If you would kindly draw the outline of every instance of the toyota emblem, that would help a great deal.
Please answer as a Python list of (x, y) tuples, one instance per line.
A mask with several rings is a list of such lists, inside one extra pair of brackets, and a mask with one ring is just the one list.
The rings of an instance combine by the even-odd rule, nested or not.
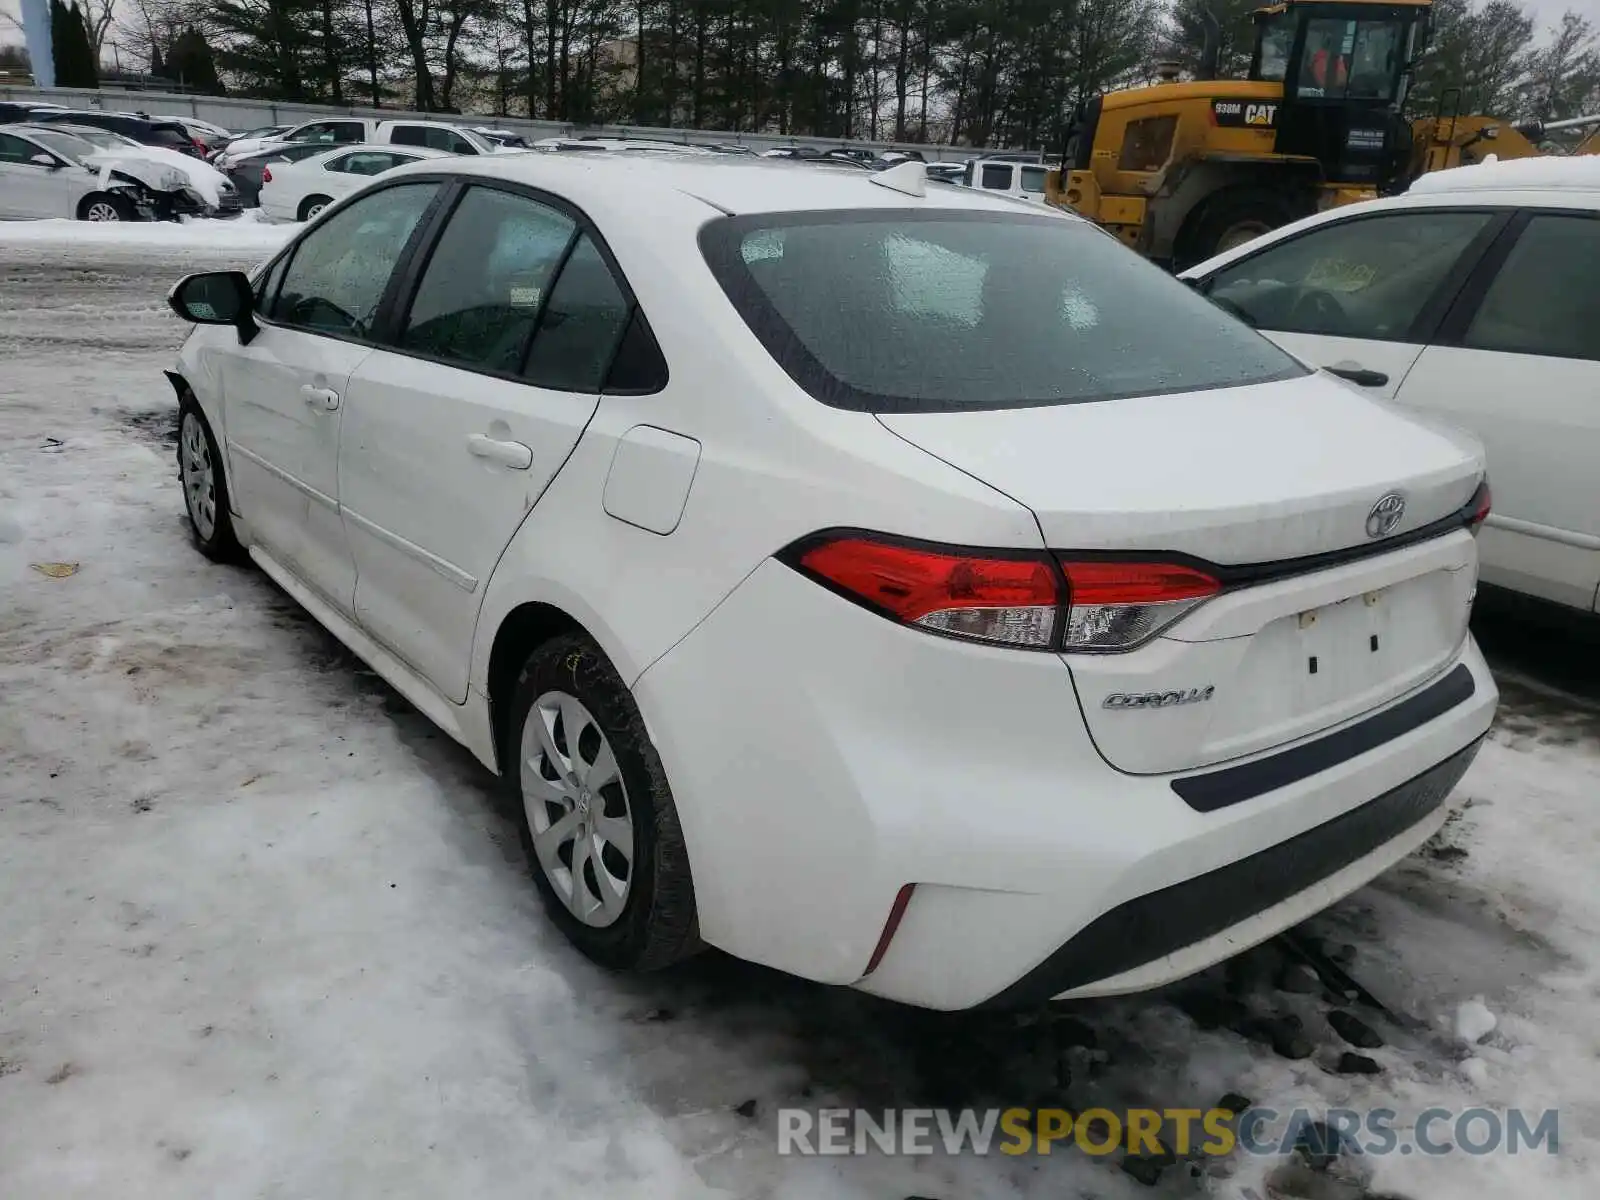
[(1405, 509), (1405, 499), (1400, 493), (1389, 493), (1380, 498), (1373, 506), (1367, 515), (1365, 526), (1367, 536), (1372, 539), (1379, 539), (1390, 535), (1399, 525), (1403, 517)]

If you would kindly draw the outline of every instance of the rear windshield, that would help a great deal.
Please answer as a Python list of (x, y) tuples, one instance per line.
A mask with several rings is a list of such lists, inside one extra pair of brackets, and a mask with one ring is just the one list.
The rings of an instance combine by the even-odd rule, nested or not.
[(773, 214), (719, 219), (704, 227), (699, 241), (709, 265), (742, 318), (781, 366), (816, 399), (835, 407), (878, 412), (913, 412), (1041, 406), (1268, 382), (1309, 373), (1297, 361), (1172, 277), (1088, 224), (1046, 214), (880, 210)]

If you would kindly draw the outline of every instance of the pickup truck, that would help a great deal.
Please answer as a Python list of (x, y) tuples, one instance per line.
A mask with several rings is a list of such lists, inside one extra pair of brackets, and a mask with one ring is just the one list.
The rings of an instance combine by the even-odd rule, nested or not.
[(226, 170), (235, 160), (282, 143), (307, 142), (326, 144), (328, 148), (349, 143), (367, 143), (421, 146), (458, 154), (489, 154), (505, 151), (490, 139), (464, 126), (419, 120), (383, 120), (355, 117), (339, 117), (316, 120), (295, 126), (274, 138), (247, 138), (234, 141), (211, 161), (220, 169)]

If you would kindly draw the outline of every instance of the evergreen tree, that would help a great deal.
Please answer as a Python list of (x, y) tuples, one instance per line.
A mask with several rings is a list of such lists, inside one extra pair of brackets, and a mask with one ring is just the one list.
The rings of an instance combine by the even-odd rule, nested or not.
[(98, 87), (98, 72), (86, 25), (76, 1), (68, 8), (59, 0), (51, 0), (52, 51), (55, 61), (57, 86), (92, 89)]
[(203, 34), (192, 25), (174, 40), (167, 57), (166, 68), (170, 76), (190, 88), (203, 94), (220, 95), (225, 93), (217, 71), (213, 53)]

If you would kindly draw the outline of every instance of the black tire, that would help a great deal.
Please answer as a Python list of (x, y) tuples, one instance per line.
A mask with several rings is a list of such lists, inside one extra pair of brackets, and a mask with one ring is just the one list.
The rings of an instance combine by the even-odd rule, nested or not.
[[(191, 397), (184, 397), (179, 406), (179, 431), (177, 453), (180, 482), (184, 498), (186, 517), (194, 545), (206, 557), (218, 562), (238, 562), (245, 556), (232, 525), (229, 494), (219, 447), (200, 407)], [(190, 455), (194, 448), (190, 438), (197, 434), (204, 444), (203, 457), (208, 464), (211, 484), (210, 506), (212, 515), (208, 521), (196, 490), (191, 487), (193, 466)]]
[[(689, 857), (665, 772), (630, 692), (604, 653), (582, 634), (564, 634), (536, 648), (518, 676), (505, 730), (504, 774), (518, 812), (524, 851), (548, 915), (573, 945), (594, 962), (613, 970), (658, 971), (701, 950)], [(627, 892), (620, 914), (604, 927), (578, 920), (539, 860), (522, 775), (528, 755), (522, 752), (524, 733), (537, 700), (559, 692), (580, 701), (615, 757), (634, 837)], [(613, 811), (619, 794), (612, 790), (596, 811)]]
[[(76, 216), (80, 221), (136, 221), (140, 218), (136, 207), (125, 197), (106, 192), (96, 192), (85, 196), (80, 202)], [(115, 216), (96, 215), (91, 217), (91, 213), (104, 212), (108, 210)]]
[(1175, 268), (1180, 271), (1197, 264), (1234, 245), (1242, 238), (1260, 235), (1289, 223), (1308, 213), (1310, 208), (1288, 195), (1267, 189), (1233, 188), (1219, 192), (1206, 201), (1181, 240)]
[(330, 197), (319, 195), (313, 195), (305, 198), (299, 207), (298, 218), (301, 222), (309, 221), (317, 212), (333, 203)]

